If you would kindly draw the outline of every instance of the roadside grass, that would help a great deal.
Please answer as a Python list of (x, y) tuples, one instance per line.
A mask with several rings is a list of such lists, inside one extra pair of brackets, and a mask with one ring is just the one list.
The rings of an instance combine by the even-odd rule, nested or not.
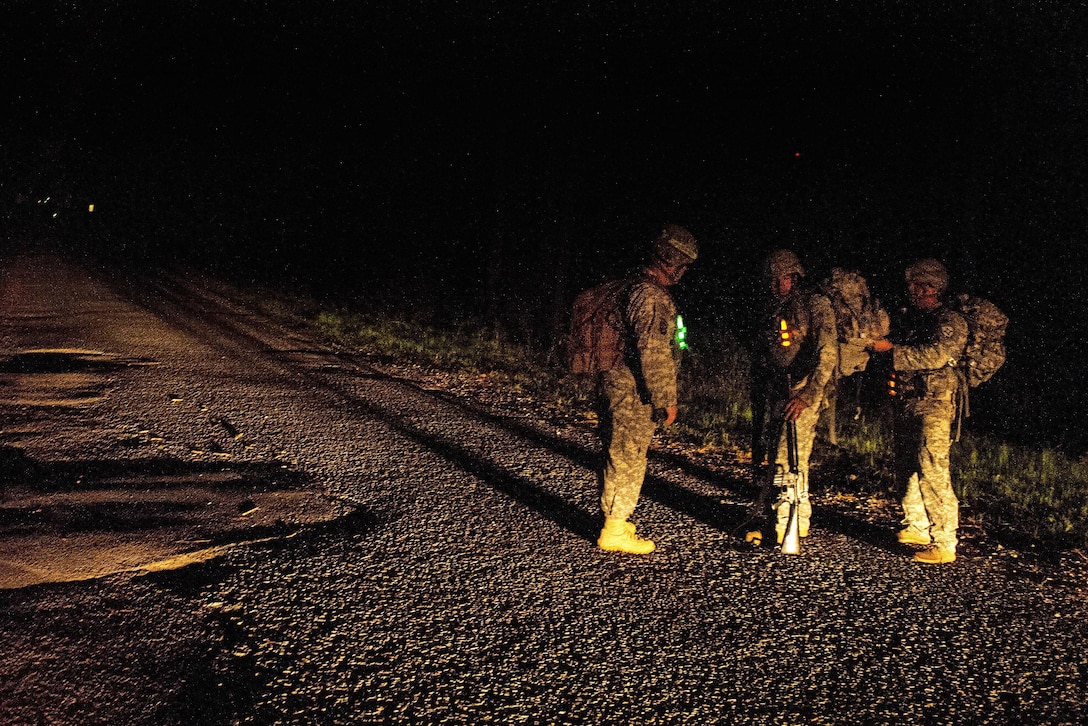
[[(336, 344), (359, 350), (379, 360), (413, 363), (445, 371), (483, 374), (556, 410), (589, 416), (594, 403), (592, 382), (563, 374), (554, 352), (507, 344), (471, 321), (444, 330), (409, 316), (368, 313), (264, 293), (257, 300), (267, 311), (301, 317)], [(969, 421), (960, 441), (952, 446), (952, 474), (957, 493), (973, 524), (984, 530), (1059, 548), (1081, 548), (1088, 545), (1088, 457), (1074, 458), (1054, 449), (1011, 444), (969, 432)], [(747, 351), (737, 341), (724, 334), (687, 353), (681, 369), (680, 391), (683, 420), (668, 433), (704, 449), (732, 453), (743, 459), (749, 456), (752, 415), (749, 396)], [(836, 478), (835, 488), (854, 486), (862, 493), (896, 498), (891, 472), (891, 418), (879, 410), (863, 410), (860, 415), (841, 406), (838, 411), (838, 446), (827, 446), (825, 426), (813, 456), (814, 475), (822, 468), (850, 471), (849, 476)]]
[(1035, 540), (1041, 540), (1066, 547), (1081, 548), (1088, 542), (1088, 460), (1084, 457), (1077, 459), (1051, 448), (1013, 445), (981, 436), (966, 434), (953, 448), (952, 461), (957, 488), (964, 499), (972, 503), (986, 519), (985, 524), (991, 528), (1021, 534)]

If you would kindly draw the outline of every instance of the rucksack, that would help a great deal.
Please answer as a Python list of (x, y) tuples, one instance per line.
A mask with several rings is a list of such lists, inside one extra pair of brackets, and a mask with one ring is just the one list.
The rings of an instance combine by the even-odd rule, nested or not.
[(870, 294), (867, 282), (859, 273), (838, 268), (833, 268), (831, 275), (821, 283), (820, 290), (830, 301), (835, 315), (839, 357), (837, 377), (847, 377), (866, 369), (870, 356), (866, 344), (873, 339), (887, 336), (890, 331), (890, 318), (877, 299)]
[(1005, 361), (1006, 353), (1004, 338), (1008, 321), (1008, 316), (989, 300), (968, 294), (961, 294), (954, 297), (950, 307), (964, 317), (968, 326), (968, 337), (961, 366), (969, 387), (975, 387), (989, 380)]
[(626, 329), (623, 309), (629, 296), (630, 284), (629, 280), (612, 280), (581, 291), (572, 302), (569, 330), (563, 345), (564, 364), (569, 372), (576, 374), (593, 374), (614, 369), (623, 364), (626, 341)]

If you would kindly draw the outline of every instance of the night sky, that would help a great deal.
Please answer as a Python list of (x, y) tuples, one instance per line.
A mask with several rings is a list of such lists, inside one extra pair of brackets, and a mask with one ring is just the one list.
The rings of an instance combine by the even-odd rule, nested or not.
[(15, 0), (6, 4), (0, 48), (8, 89), (1, 118), (0, 208), (20, 235), (32, 200), (50, 194), (74, 217), (95, 201), (98, 242), (129, 251), (291, 274), (320, 290), (430, 305), (452, 316), (482, 311), (489, 271), (500, 275), (509, 319), (525, 320), (525, 336), (545, 328), (557, 304), (581, 286), (632, 265), (663, 221), (684, 223), (702, 240), (705, 255), (676, 294), (695, 326), (743, 330), (758, 259), (775, 246), (795, 248), (815, 276), (838, 264), (862, 270), (889, 304), (898, 304), (902, 265), (920, 255), (936, 255), (949, 265), (957, 286), (989, 295), (1013, 317), (1010, 363), (986, 395), (1010, 405), (1045, 407), (1029, 424), (1061, 433), (1061, 416), (1082, 416), (1085, 296), (1082, 290), (1088, 203), (1088, 26), (1083, 2), (927, 2), (565, 3), (136, 1), (87, 3)]

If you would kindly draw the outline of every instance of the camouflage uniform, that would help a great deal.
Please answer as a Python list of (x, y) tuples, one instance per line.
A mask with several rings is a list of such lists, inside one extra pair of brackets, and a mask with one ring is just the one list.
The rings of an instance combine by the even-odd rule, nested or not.
[[(800, 504), (798, 518), (800, 532), (807, 534), (811, 517), (811, 505), (808, 494), (809, 460), (815, 437), (816, 425), (838, 362), (838, 347), (834, 313), (829, 300), (811, 289), (795, 288), (785, 299), (777, 303), (767, 318), (763, 336), (757, 345), (757, 354), (754, 363), (754, 384), (764, 398), (773, 446), (767, 453), (772, 477), (764, 486), (777, 486), (777, 497), (773, 505), (778, 532), (784, 531), (789, 517), (789, 487), (795, 484), (789, 475), (787, 438), (784, 421), (784, 407), (793, 396), (800, 396), (808, 405), (796, 420), (798, 473), (795, 483)], [(790, 347), (782, 346), (781, 324), (785, 319), (790, 337)], [(763, 446), (757, 445), (754, 452), (761, 459)]]
[(903, 525), (924, 537), (928, 534), (936, 548), (954, 553), (957, 544), (958, 500), (953, 490), (950, 473), (951, 424), (955, 415), (955, 398), (960, 381), (955, 365), (963, 354), (968, 334), (967, 323), (960, 314), (943, 306), (929, 312), (911, 311), (903, 326), (902, 343), (896, 343), (892, 354), (895, 373), (896, 427), (895, 432), (896, 478), (902, 497)]
[(605, 458), (601, 502), (602, 510), (607, 518), (629, 519), (637, 505), (647, 465), (647, 452), (657, 425), (655, 413), (677, 405), (677, 364), (679, 352), (675, 345), (676, 308), (668, 291), (647, 277), (642, 276), (634, 280), (625, 310), (625, 320), (629, 336), (624, 366), (600, 374), (599, 387), (601, 398), (600, 429)]

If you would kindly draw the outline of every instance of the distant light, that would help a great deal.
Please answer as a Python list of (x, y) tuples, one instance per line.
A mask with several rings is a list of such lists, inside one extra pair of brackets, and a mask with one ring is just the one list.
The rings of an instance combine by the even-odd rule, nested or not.
[(795, 158), (799, 158), (801, 156), (801, 152), (795, 152), (794, 154)]
[(88, 206), (88, 212), (92, 214), (95, 210), (95, 205), (91, 202)]
[(52, 219), (53, 217), (54, 219), (58, 217), (58, 213), (56, 212), (55, 211), (52, 215)]

